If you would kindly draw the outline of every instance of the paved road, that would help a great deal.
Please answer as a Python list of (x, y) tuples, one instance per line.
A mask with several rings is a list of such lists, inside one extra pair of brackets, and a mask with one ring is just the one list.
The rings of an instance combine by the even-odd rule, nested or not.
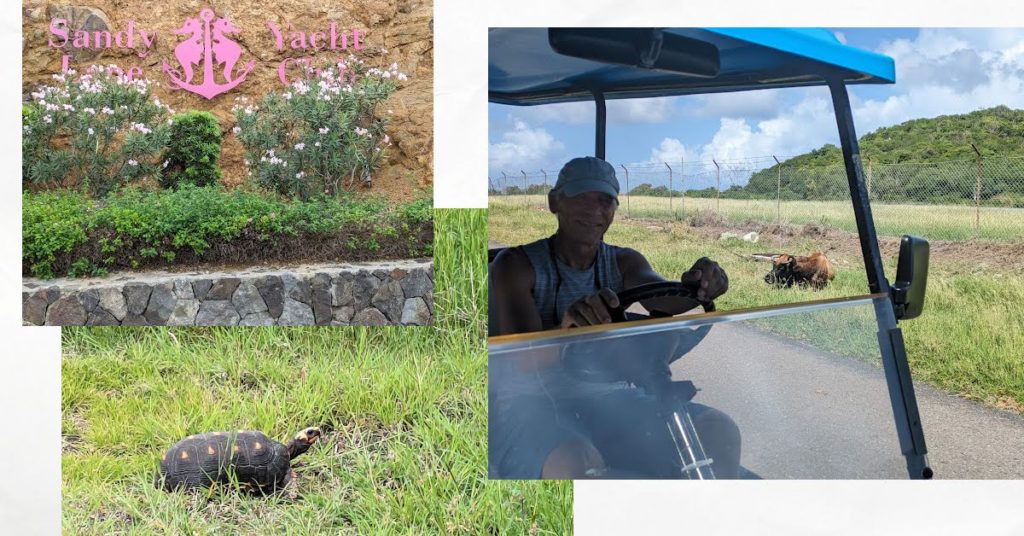
[[(695, 400), (725, 411), (737, 421), (744, 437), (742, 465), (765, 478), (907, 478), (905, 463), (900, 453), (887, 390), (882, 369), (861, 361), (829, 353), (736, 323), (715, 325), (699, 346), (673, 365), (674, 377), (693, 380), (702, 390)], [(916, 388), (930, 461), (937, 479), (1024, 479), (1024, 417), (1012, 412), (988, 408), (919, 384)]]

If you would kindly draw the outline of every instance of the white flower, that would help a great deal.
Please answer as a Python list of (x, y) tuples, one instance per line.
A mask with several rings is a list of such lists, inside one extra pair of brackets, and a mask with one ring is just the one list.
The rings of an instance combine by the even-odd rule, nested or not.
[(169, 162), (169, 160), (165, 160), (162, 165), (162, 168), (166, 168), (168, 166)]
[(314, 145), (317, 147), (320, 147), (321, 145), (322, 144), (318, 141), (317, 143), (316, 141)]
[(88, 134), (90, 135), (94, 135), (94, 129), (90, 127), (89, 129), (88, 127)]
[(137, 166), (138, 164), (138, 162), (137, 161), (133, 159), (129, 159), (127, 162), (128, 165), (133, 166)]
[(241, 129), (237, 126), (235, 126), (234, 128), (233, 126), (232, 132), (236, 134), (239, 134)]
[(294, 147), (296, 150), (301, 151), (304, 149), (305, 145), (304, 143), (299, 143), (294, 146)]
[(289, 100), (292, 98), (292, 94), (291, 92), (287, 92), (283, 94), (283, 98), (287, 100)]
[(52, 123), (53, 121), (51, 117), (52, 116), (47, 115), (43, 117), (43, 121), (47, 123)]
[(329, 128), (325, 127), (324, 128), (320, 128), (319, 131), (320, 134), (325, 134), (329, 132)]

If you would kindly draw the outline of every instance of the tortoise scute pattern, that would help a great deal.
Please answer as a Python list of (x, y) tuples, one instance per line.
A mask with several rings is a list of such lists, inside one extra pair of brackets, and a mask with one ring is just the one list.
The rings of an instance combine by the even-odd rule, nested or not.
[(290, 460), (287, 447), (269, 438), (261, 432), (242, 431), (234, 432), (208, 433), (190, 436), (170, 447), (162, 457), (157, 484), (168, 490), (197, 487), (208, 487), (214, 483), (232, 483), (232, 469), (240, 486), (263, 492), (272, 492), (285, 486), (290, 475)]

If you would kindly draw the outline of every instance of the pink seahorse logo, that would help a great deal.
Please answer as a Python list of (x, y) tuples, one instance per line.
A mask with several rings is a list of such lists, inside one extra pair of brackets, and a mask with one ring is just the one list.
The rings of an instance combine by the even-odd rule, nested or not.
[[(189, 18), (174, 34), (189, 36), (175, 47), (174, 54), (182, 70), (183, 74), (166, 62), (163, 63), (163, 70), (171, 79), (170, 87), (183, 89), (210, 99), (239, 85), (254, 67), (255, 61), (249, 61), (239, 74), (233, 72), (243, 50), (238, 43), (226, 36), (242, 31), (225, 18), (216, 18), (213, 10), (206, 8), (201, 11), (199, 19)], [(192, 82), (195, 75), (193, 67), (202, 63), (202, 83), (198, 84)], [(224, 83), (218, 83), (215, 78), (214, 66), (223, 66), (222, 74)]]

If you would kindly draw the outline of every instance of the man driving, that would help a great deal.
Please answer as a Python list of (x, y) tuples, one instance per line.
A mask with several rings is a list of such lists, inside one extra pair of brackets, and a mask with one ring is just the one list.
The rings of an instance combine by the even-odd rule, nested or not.
[[(557, 348), (547, 352), (532, 352), (527, 359), (496, 358), (489, 365), (489, 471), (492, 478), (536, 479), (623, 478), (667, 478), (678, 475), (679, 456), (652, 397), (624, 382), (598, 383), (580, 381), (566, 371)], [(667, 281), (654, 271), (644, 256), (631, 248), (608, 245), (603, 240), (618, 207), (619, 185), (612, 166), (599, 158), (581, 157), (566, 163), (548, 197), (549, 210), (557, 217), (558, 227), (554, 236), (500, 252), (490, 267), (489, 330), (492, 336), (610, 323), (611, 309), (620, 306), (617, 294), (642, 284)], [(690, 413), (718, 478), (735, 478), (739, 468), (740, 435), (734, 422), (721, 411), (691, 403)], [(679, 314), (718, 297), (728, 289), (728, 278), (718, 263), (702, 257), (680, 279), (697, 297), (641, 304), (664, 314)]]

